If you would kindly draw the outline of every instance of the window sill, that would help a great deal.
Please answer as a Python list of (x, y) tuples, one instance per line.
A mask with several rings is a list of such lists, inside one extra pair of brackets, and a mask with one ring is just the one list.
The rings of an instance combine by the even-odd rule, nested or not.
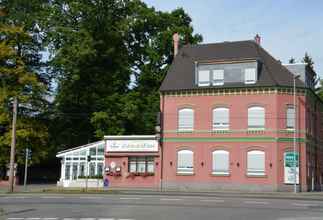
[(191, 176), (195, 175), (194, 172), (177, 172), (176, 175), (179, 176)]
[(248, 128), (247, 133), (254, 134), (264, 133), (265, 132), (265, 128)]
[(182, 134), (189, 133), (193, 133), (193, 130), (177, 130), (177, 133), (184, 133)]
[(230, 128), (221, 128), (223, 129), (219, 128), (213, 128), (212, 131), (212, 133), (220, 133), (218, 134), (227, 133), (231, 133), (229, 129)]
[(267, 175), (265, 174), (247, 174), (245, 175), (249, 178), (267, 178)]
[(220, 173), (212, 172), (211, 175), (212, 176), (224, 177), (228, 177), (231, 176), (230, 173)]

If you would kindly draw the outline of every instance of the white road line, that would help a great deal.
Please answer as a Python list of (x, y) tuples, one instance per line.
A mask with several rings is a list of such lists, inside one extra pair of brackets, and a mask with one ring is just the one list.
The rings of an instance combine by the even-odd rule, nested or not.
[(81, 199), (103, 199), (103, 197), (93, 197), (87, 196), (89, 197), (78, 197)]
[(95, 220), (95, 218), (80, 218), (80, 220)]
[(143, 198), (131, 197), (122, 197), (119, 199), (124, 200), (139, 200)]
[(77, 220), (74, 218), (63, 218), (63, 220)]
[(17, 196), (13, 196), (11, 197), (3, 197), (1, 198), (8, 199), (20, 199), (31, 198), (29, 197), (23, 197)]
[(116, 220), (113, 218), (100, 218), (97, 220)]
[(25, 218), (7, 218), (7, 220), (20, 220)]
[(269, 204), (269, 202), (259, 201), (244, 201), (245, 204), (260, 204), (265, 205)]
[(199, 200), (202, 202), (209, 202), (222, 203), (225, 201), (223, 200)]
[(41, 218), (44, 220), (55, 220), (59, 218), (57, 218)]
[(24, 219), (31, 220), (40, 220), (41, 218), (36, 217), (32, 217), (30, 218), (26, 218)]
[(117, 220), (136, 220), (134, 219), (130, 218), (132, 219), (126, 219), (120, 218)]
[(315, 205), (316, 204), (312, 204), (298, 203), (292, 203), (292, 205), (297, 206), (306, 207)]
[(183, 199), (175, 198), (162, 198), (159, 200), (164, 201), (179, 201)]
[(65, 197), (53, 196), (45, 196), (40, 198), (45, 199), (61, 199)]

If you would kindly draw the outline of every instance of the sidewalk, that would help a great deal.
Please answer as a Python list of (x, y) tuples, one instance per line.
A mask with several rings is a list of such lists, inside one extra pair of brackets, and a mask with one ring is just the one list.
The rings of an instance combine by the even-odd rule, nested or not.
[[(28, 185), (26, 191), (23, 186), (16, 186), (15, 193), (34, 193), (57, 194), (104, 194), (139, 195), (153, 195), (176, 196), (192, 196), (215, 197), (227, 197), (236, 198), (241, 197), (250, 198), (287, 199), (318, 200), (323, 201), (323, 192), (301, 192), (297, 193), (289, 192), (253, 192), (231, 191), (214, 191), (210, 192), (202, 191), (170, 191), (172, 190), (163, 191), (155, 189), (121, 188), (111, 188), (107, 189), (103, 188), (89, 188), (86, 193), (84, 188), (66, 188), (58, 187), (54, 184), (39, 184), (35, 185)], [(0, 187), (0, 195), (8, 193), (8, 188)]]

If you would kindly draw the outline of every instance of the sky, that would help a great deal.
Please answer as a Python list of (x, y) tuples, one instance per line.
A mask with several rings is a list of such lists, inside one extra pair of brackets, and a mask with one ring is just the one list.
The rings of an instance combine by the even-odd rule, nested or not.
[(281, 60), (283, 63), (287, 63), (290, 58), (294, 57), (299, 63), (306, 52), (313, 58), (315, 72), (323, 79), (323, 0), (259, 0), (255, 1), (247, 0), (143, 0), (147, 5), (152, 6), (157, 10), (164, 11), (170, 11), (182, 6), (193, 20), (192, 24), (195, 32), (203, 35), (203, 43), (213, 43), (217, 42), (247, 40), (253, 39), (256, 34), (261, 35), (261, 45), (271, 54), (277, 59)]

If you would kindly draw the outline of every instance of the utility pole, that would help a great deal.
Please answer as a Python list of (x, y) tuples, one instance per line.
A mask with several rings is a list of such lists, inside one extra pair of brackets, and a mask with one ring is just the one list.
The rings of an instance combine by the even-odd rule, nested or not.
[(12, 134), (11, 145), (10, 160), (9, 179), (9, 192), (13, 192), (14, 188), (14, 179), (15, 177), (14, 172), (15, 156), (16, 138), (16, 128), (17, 112), (17, 108), (18, 102), (17, 97), (14, 97), (13, 107), (13, 111), (12, 130)]
[[(297, 175), (299, 179), (299, 174), (297, 174), (297, 165), (299, 168), (299, 155), (300, 154), (296, 155), (297, 151), (296, 146), (297, 125), (297, 111), (296, 104), (297, 106), (296, 99), (296, 78), (297, 80), (300, 76), (301, 75), (296, 75), (295, 77), (294, 75), (293, 86), (293, 95), (294, 113), (294, 132), (293, 141), (294, 161), (293, 165), (294, 171), (294, 193), (297, 193)], [(296, 161), (297, 159), (297, 163)]]
[(24, 188), (26, 192), (27, 190), (27, 177), (28, 173), (27, 175), (28, 169), (28, 164), (29, 152), (30, 152), (28, 148), (26, 148), (25, 151), (25, 165), (24, 180)]

